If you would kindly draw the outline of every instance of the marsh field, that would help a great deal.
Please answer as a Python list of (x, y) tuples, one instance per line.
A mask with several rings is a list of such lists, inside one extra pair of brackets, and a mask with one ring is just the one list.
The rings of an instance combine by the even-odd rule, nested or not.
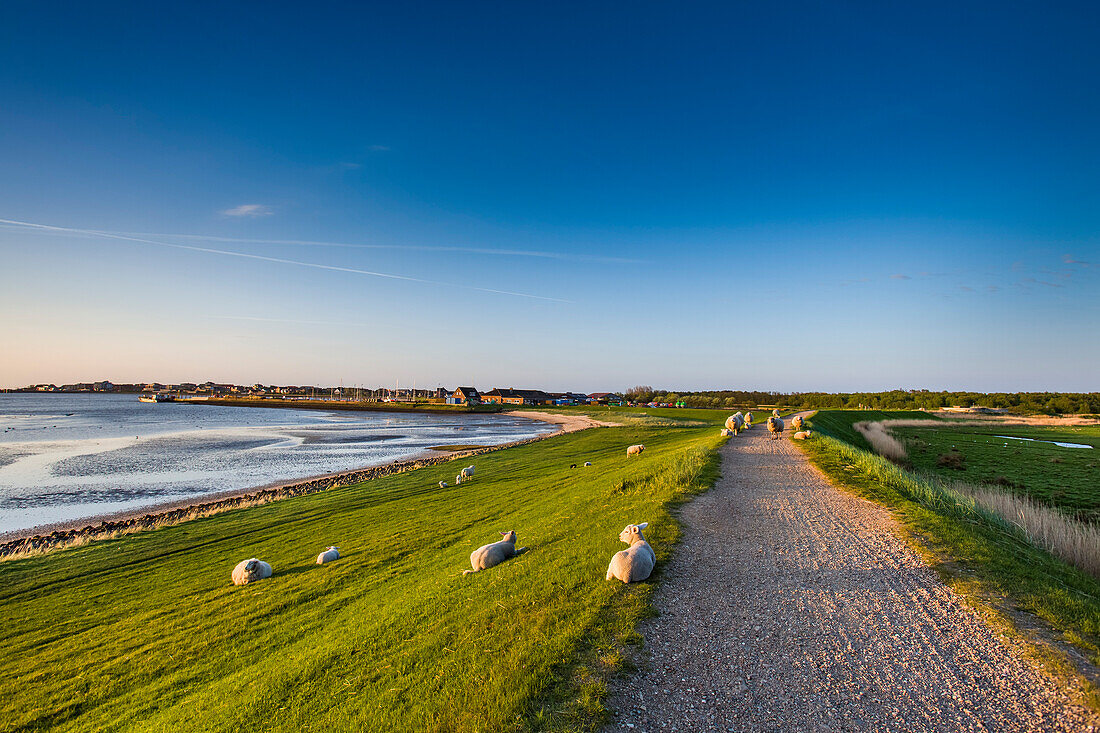
[[(0, 562), (0, 645), (0, 729), (7, 731), (58, 730), (455, 730), (488, 731), (592, 728), (603, 720), (602, 698), (608, 678), (625, 664), (623, 649), (639, 640), (634, 630), (680, 532), (672, 512), (677, 502), (711, 486), (717, 474), (718, 423), (727, 415), (710, 410), (615, 410), (622, 427), (591, 429), (479, 456), (475, 480), (453, 486), (459, 463), (450, 463), (39, 556)], [(617, 534), (626, 524), (650, 522), (646, 534), (658, 555), (658, 571), (650, 582), (629, 586), (603, 580), (610, 555), (623, 548)], [(529, 551), (488, 571), (462, 577), (470, 552), (512, 528)], [(254, 555), (273, 564), (274, 577), (242, 588), (229, 584), (234, 564)], [(338, 545), (344, 557), (326, 566), (315, 565), (316, 554), (329, 545)], [(625, 446), (645, 443), (643, 455), (627, 459)]]

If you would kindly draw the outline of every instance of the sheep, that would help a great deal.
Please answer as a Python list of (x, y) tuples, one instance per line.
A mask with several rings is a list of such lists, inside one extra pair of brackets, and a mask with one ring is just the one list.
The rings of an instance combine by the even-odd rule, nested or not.
[(655, 565), (655, 553), (642, 534), (641, 530), (647, 527), (649, 523), (644, 523), (637, 525), (627, 525), (619, 536), (620, 540), (629, 545), (628, 549), (617, 552), (612, 558), (606, 574), (606, 580), (616, 578), (625, 583), (641, 581), (649, 577)]
[(767, 423), (767, 428), (772, 434), (774, 439), (778, 439), (784, 428), (784, 423), (782, 419), (773, 416), (768, 418)]
[(645, 448), (644, 445), (639, 444), (635, 444), (628, 447), (626, 451), (628, 456), (639, 455), (643, 452)]
[(585, 462), (584, 465), (586, 467), (591, 467), (593, 463), (589, 462)]
[(792, 425), (792, 429), (797, 431), (801, 431), (803, 429), (804, 423), (803, 417), (800, 415), (796, 415), (791, 419)]
[(780, 418), (780, 413), (777, 407), (772, 412), (772, 416), (776, 418)]
[(729, 416), (725, 422), (725, 428), (733, 433), (733, 435), (737, 435), (744, 426), (744, 420), (742, 414), (739, 412)]
[(338, 548), (334, 546), (331, 546), (317, 556), (316, 564), (324, 564), (338, 559), (340, 556)]
[(464, 477), (461, 473), (456, 476), (455, 481), (455, 485), (458, 485), (462, 483), (464, 479)]
[(234, 585), (245, 585), (249, 583), (268, 578), (272, 576), (272, 570), (271, 565), (256, 558), (251, 558), (237, 564), (232, 572), (232, 581)]
[(448, 483), (444, 481), (440, 481), (438, 484), (439, 488), (444, 488), (448, 487)]
[(720, 431), (720, 436), (725, 437), (729, 437), (735, 435), (733, 431), (727, 428), (721, 428)]
[(753, 420), (753, 416), (751, 412), (747, 412), (745, 415), (745, 423), (747, 428), (751, 427)]
[(465, 478), (472, 478), (474, 474), (476, 466), (472, 465), (461, 470), (461, 475)]
[(526, 548), (515, 549), (516, 535), (514, 529), (507, 532), (499, 532), (504, 538), (500, 541), (482, 546), (471, 553), (470, 559), (473, 570), (464, 570), (463, 575), (472, 573), (498, 565), (505, 560), (524, 552)]
[(795, 432), (792, 437), (797, 440), (805, 440), (811, 437), (813, 433), (809, 430)]

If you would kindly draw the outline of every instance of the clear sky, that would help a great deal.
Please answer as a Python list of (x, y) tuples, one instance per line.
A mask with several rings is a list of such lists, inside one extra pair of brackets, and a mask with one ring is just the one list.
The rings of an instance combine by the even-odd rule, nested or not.
[(684, 389), (872, 390), (890, 388), (1097, 391), (1100, 386), (1100, 11), (1094, 3), (459, 3), (5, 3), (0, 6), (0, 220), (0, 386), (96, 379), (442, 386), (610, 390), (641, 384)]

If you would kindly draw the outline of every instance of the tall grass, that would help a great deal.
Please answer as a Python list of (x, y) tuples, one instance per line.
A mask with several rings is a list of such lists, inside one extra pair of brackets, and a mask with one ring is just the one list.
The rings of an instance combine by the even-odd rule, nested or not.
[(898, 462), (906, 461), (907, 457), (905, 447), (890, 434), (882, 422), (873, 422), (862, 421), (853, 424), (853, 428), (859, 432), (876, 453), (888, 459)]
[(992, 512), (1024, 533), (1030, 541), (1063, 560), (1095, 577), (1100, 579), (1100, 529), (1097, 525), (1076, 520), (1055, 509), (1038, 503), (1030, 498), (956, 481), (953, 487), (956, 492), (973, 500), (976, 505)]

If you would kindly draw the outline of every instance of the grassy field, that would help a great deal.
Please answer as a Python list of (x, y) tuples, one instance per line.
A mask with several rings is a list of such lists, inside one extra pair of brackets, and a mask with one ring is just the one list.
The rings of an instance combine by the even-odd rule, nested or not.
[[(867, 411), (824, 411), (813, 417), (813, 427), (823, 434), (800, 445), (814, 463), (836, 483), (864, 497), (889, 507), (933, 565), (954, 588), (1011, 614), (1021, 610), (1035, 614), (1057, 632), (1057, 637), (1085, 651), (1093, 664), (1100, 664), (1100, 582), (1036, 546), (1015, 527), (932, 476), (913, 473), (828, 434), (844, 424), (867, 419)], [(876, 419), (901, 418), (897, 413), (886, 413)]]
[[(1042, 427), (948, 426), (938, 428), (890, 428), (903, 441), (913, 468), (949, 479), (956, 479), (978, 484), (993, 484), (1015, 493), (1022, 493), (1043, 503), (1069, 511), (1084, 520), (1100, 522), (1100, 426)], [(1040, 441), (1070, 442), (1095, 446), (1089, 449), (1063, 447)], [(996, 436), (1014, 436), (1031, 439), (1036, 442), (1008, 439)]]
[[(440, 490), (437, 481), (452, 481), (458, 465), (451, 463), (42, 556), (0, 563), (0, 645), (0, 729), (5, 731), (348, 730), (492, 731), (591, 728), (603, 719), (601, 700), (607, 678), (623, 665), (622, 645), (636, 642), (635, 622), (648, 612), (653, 582), (628, 586), (603, 580), (609, 557), (622, 546), (617, 533), (629, 522), (651, 522), (646, 532), (658, 555), (658, 573), (680, 533), (671, 511), (677, 502), (710, 486), (717, 475), (717, 425), (725, 413), (648, 410), (657, 423), (585, 431), (477, 457), (475, 480)], [(530, 551), (489, 571), (463, 577), (470, 551), (512, 528)], [(237, 562), (253, 555), (269, 561), (275, 577), (244, 587), (230, 586), (230, 571)], [(329, 566), (314, 565), (316, 554), (331, 543), (345, 556)], [(638, 441), (648, 446), (643, 456), (627, 459), (624, 447)], [(591, 460), (591, 469), (567, 468)]]

